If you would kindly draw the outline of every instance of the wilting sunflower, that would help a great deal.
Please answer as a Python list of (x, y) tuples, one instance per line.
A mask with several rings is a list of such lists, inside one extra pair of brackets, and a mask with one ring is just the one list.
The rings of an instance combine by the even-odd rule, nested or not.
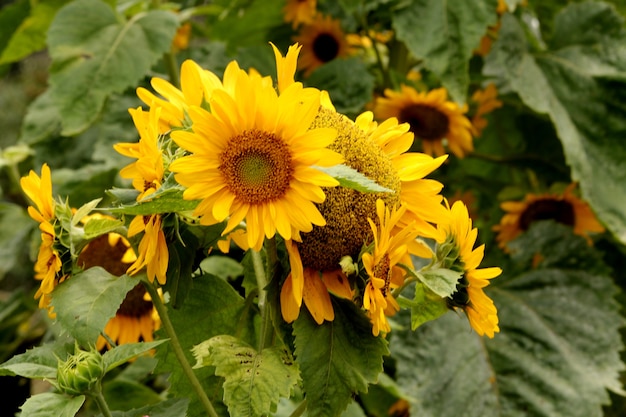
[(418, 234), (417, 230), (412, 227), (397, 228), (398, 224), (405, 212), (405, 207), (389, 210), (382, 200), (377, 200), (377, 223), (368, 219), (374, 238), (374, 244), (371, 252), (367, 252), (362, 255), (363, 264), (370, 279), (366, 283), (363, 299), (363, 306), (367, 311), (372, 323), (372, 332), (376, 337), (381, 331), (387, 333), (391, 330), (387, 318), (393, 315), (399, 310), (399, 306), (391, 293), (391, 289), (396, 288), (403, 284), (406, 271), (397, 265), (401, 262), (407, 265), (411, 265), (410, 249)]
[[(483, 259), (484, 253), (484, 245), (474, 248), (477, 237), (478, 230), (472, 227), (472, 223), (465, 205), (459, 200), (452, 205), (450, 210), (452, 221), (449, 225), (438, 225), (447, 237), (446, 242), (439, 247), (445, 248), (448, 253), (446, 257), (452, 263), (444, 267), (463, 273), (457, 285), (457, 291), (446, 300), (450, 308), (464, 310), (473, 329), (480, 335), (486, 335), (492, 339), (495, 332), (499, 332), (497, 310), (492, 300), (485, 294), (483, 289), (489, 284), (489, 280), (501, 274), (501, 269), (497, 267), (483, 268), (478, 268)], [(457, 254), (456, 260), (451, 254)]]
[(473, 114), (471, 121), (474, 130), (474, 134), (477, 138), (481, 136), (482, 132), (486, 127), (488, 123), (484, 116), (503, 105), (502, 101), (498, 100), (498, 92), (495, 84), (490, 83), (483, 90), (479, 89), (474, 92), (471, 97), (471, 101), (477, 106)]
[[(298, 317), (305, 286), (319, 290), (309, 292), (309, 300), (305, 304), (318, 323), (333, 316), (320, 282), (333, 294), (347, 298), (351, 293), (349, 281), (339, 265), (345, 255), (357, 260), (363, 245), (375, 241), (368, 220), (377, 216), (376, 200), (381, 199), (389, 206), (403, 205), (405, 209), (403, 216), (396, 222), (398, 227), (404, 227), (412, 222), (421, 236), (436, 238), (440, 235), (432, 224), (448, 221), (448, 213), (442, 205), (441, 183), (423, 178), (442, 164), (446, 157), (434, 159), (428, 155), (406, 152), (412, 143), (412, 135), (407, 124), (399, 125), (396, 119), (390, 119), (379, 125), (373, 121), (373, 115), (369, 112), (362, 114), (355, 122), (329, 108), (322, 108), (314, 122), (315, 127), (334, 126), (338, 131), (337, 138), (330, 147), (343, 155), (346, 164), (390, 191), (382, 193), (366, 193), (343, 187), (338, 187), (325, 190), (327, 199), (317, 205), (326, 220), (326, 226), (313, 228), (311, 232), (302, 235), (301, 242), (293, 242), (294, 249), (289, 248), (291, 271), (281, 291), (281, 306), (283, 317), (289, 323)], [(427, 257), (431, 254), (417, 247), (415, 252)], [(325, 316), (311, 310), (312, 304), (316, 310), (325, 311)]]
[(336, 20), (329, 16), (324, 16), (318, 13), (312, 23), (301, 28), (299, 34), (293, 39), (298, 43), (302, 45), (302, 56), (298, 63), (298, 68), (304, 71), (304, 76), (308, 77), (316, 68), (337, 58), (347, 56), (350, 50), (345, 34), (341, 28), (339, 20)]
[(463, 157), (467, 153), (473, 151), (472, 134), (472, 127), (471, 123), (464, 114), (467, 112), (467, 104), (461, 107), (457, 104), (447, 100), (447, 91), (443, 88), (434, 89), (428, 92), (419, 92), (410, 86), (402, 85), (400, 93), (386, 88), (384, 97), (377, 98), (374, 111), (377, 118), (384, 119), (395, 117), (402, 123), (408, 123), (416, 138), (421, 140), (423, 152), (427, 154), (440, 156), (445, 153), (443, 144), (445, 140), (450, 151), (458, 157)]
[(605, 229), (598, 221), (589, 205), (572, 193), (577, 184), (573, 183), (568, 186), (562, 194), (555, 193), (533, 194), (527, 194), (523, 201), (509, 201), (501, 203), (501, 207), (505, 212), (499, 224), (494, 226), (494, 230), (498, 232), (496, 238), (499, 245), (502, 249), (507, 250), (507, 244), (529, 228), (533, 222), (543, 220), (552, 220), (572, 227), (575, 233), (584, 237), (591, 243), (589, 233), (602, 233)]
[[(162, 153), (159, 142), (160, 138), (158, 123), (160, 119), (161, 108), (153, 106), (147, 113), (138, 108), (129, 110), (140, 136), (139, 143), (120, 143), (113, 146), (119, 153), (132, 158), (138, 158), (136, 162), (131, 163), (120, 171), (120, 175), (124, 178), (132, 179), (134, 188), (140, 192), (136, 200), (140, 201), (147, 198), (161, 187), (165, 170)], [(144, 232), (138, 248), (138, 258), (128, 269), (128, 274), (134, 274), (143, 268), (147, 266), (147, 277), (152, 282), (156, 278), (161, 285), (165, 284), (169, 255), (166, 241), (162, 226), (161, 216), (157, 214), (147, 216), (136, 216), (131, 222), (128, 232), (128, 238)]]
[(283, 17), (285, 22), (290, 23), (294, 29), (303, 24), (309, 24), (313, 22), (314, 17), (316, 14), (317, 0), (288, 0), (283, 8)]
[[(326, 147), (335, 139), (336, 131), (332, 127), (310, 128), (320, 106), (320, 94), (318, 90), (304, 88), (300, 82), (293, 82), (279, 93), (261, 77), (246, 74), (234, 60), (227, 67), (224, 74), (224, 83), (229, 89), (214, 91), (209, 100), (210, 110), (195, 106), (188, 108), (194, 131), (175, 130), (171, 136), (178, 145), (192, 154), (173, 161), (169, 168), (176, 173), (176, 181), (186, 187), (184, 199), (201, 201), (193, 213), (200, 217), (201, 224), (210, 225), (229, 219), (223, 234), (227, 234), (245, 220), (249, 247), (259, 251), (265, 238), (271, 238), (277, 233), (286, 239), (297, 238), (300, 232), (310, 232), (314, 224), (321, 226), (326, 223), (314, 203), (321, 203), (326, 197), (321, 187), (331, 187), (339, 184), (335, 179), (315, 168), (333, 166), (343, 161), (342, 156)], [(286, 58), (291, 63), (297, 61), (298, 48), (290, 48)], [(280, 61), (276, 67), (295, 69), (295, 65)], [(280, 77), (290, 79), (289, 74), (283, 73)]]
[(43, 164), (40, 178), (32, 169), (27, 176), (21, 178), (20, 183), (22, 189), (35, 206), (28, 206), (28, 213), (35, 221), (39, 222), (39, 228), (41, 232), (41, 243), (37, 259), (34, 267), (35, 279), (41, 281), (40, 287), (35, 294), (35, 299), (39, 299), (39, 308), (48, 308), (48, 313), (51, 318), (57, 317), (50, 303), (50, 295), (56, 286), (65, 279), (67, 275), (62, 273), (63, 262), (57, 247), (58, 245), (55, 228), (55, 203), (52, 196), (52, 186), (50, 169), (47, 164)]

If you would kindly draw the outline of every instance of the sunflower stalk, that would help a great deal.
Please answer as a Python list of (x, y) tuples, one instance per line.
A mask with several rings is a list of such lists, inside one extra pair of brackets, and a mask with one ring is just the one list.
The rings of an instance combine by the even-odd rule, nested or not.
[[(259, 341), (258, 351), (260, 352), (270, 344), (273, 334), (273, 329), (271, 321), (271, 307), (267, 301), (267, 297), (268, 275), (264, 267), (262, 258), (260, 252), (252, 250), (251, 253), (255, 275), (257, 281), (258, 291), (258, 304), (262, 319), (261, 335)], [(266, 245), (269, 247), (273, 246), (274, 255), (270, 257), (269, 254), (273, 250), (268, 250), (268, 272), (272, 267), (269, 261), (270, 258), (276, 259), (275, 252), (276, 250), (274, 239), (271, 239), (274, 243)]]
[(219, 417), (215, 409), (194, 372), (184, 353), (182, 346), (167, 312), (167, 309), (156, 289), (150, 282), (142, 281), (152, 300), (153, 304), (159, 315), (164, 329), (170, 339), (170, 343), (176, 357), (179, 362), (184, 373), (190, 382), (204, 409), (209, 417)]
[(112, 414), (105, 399), (102, 393), (101, 384), (99, 381), (96, 386), (94, 391), (89, 394), (95, 401), (103, 416), (106, 417), (112, 417)]

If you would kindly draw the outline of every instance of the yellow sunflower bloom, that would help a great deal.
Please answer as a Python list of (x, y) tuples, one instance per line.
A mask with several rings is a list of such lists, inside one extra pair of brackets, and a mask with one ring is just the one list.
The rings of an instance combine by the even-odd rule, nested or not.
[(495, 84), (490, 83), (483, 90), (479, 89), (474, 92), (471, 98), (471, 102), (476, 103), (476, 109), (471, 120), (475, 136), (480, 137), (483, 131), (489, 123), (484, 116), (503, 105), (502, 101), (498, 100), (498, 92)]
[(336, 132), (333, 128), (310, 128), (320, 106), (320, 93), (313, 89), (304, 89), (301, 83), (292, 83), (278, 94), (273, 87), (260, 78), (249, 75), (233, 61), (227, 67), (224, 74), (224, 85), (231, 86), (228, 90), (215, 90), (210, 100), (210, 112), (198, 106), (190, 107), (189, 114), (193, 124), (193, 131), (174, 130), (171, 136), (176, 143), (191, 154), (176, 160), (169, 166), (176, 176), (177, 182), (186, 187), (184, 199), (201, 201), (194, 212), (202, 224), (209, 225), (228, 219), (225, 235), (245, 220), (249, 246), (259, 251), (265, 237), (270, 238), (277, 233), (288, 240), (312, 229), (313, 225), (324, 225), (325, 221), (314, 204), (322, 202), (326, 196), (321, 188), (339, 185), (337, 181), (312, 166), (332, 166), (342, 162), (343, 158), (337, 153), (326, 148), (334, 139)]
[(350, 54), (350, 48), (345, 34), (341, 28), (340, 21), (336, 20), (329, 16), (324, 16), (318, 13), (311, 24), (302, 27), (298, 35), (294, 37), (294, 41), (302, 45), (302, 55), (297, 67), (304, 71), (304, 76), (307, 77), (316, 69), (322, 65), (340, 57), (344, 57)]
[(458, 157), (463, 157), (468, 153), (473, 151), (472, 132), (472, 125), (465, 115), (467, 111), (467, 105), (460, 106), (453, 102), (447, 100), (447, 91), (443, 88), (434, 89), (428, 92), (419, 92), (410, 86), (402, 85), (400, 93), (386, 88), (384, 97), (378, 97), (375, 104), (374, 113), (378, 119), (397, 118), (400, 123), (408, 123), (416, 138), (421, 140), (423, 152), (427, 154), (439, 156), (444, 154), (444, 139), (447, 144), (448, 149)]
[(494, 226), (493, 230), (498, 232), (496, 239), (499, 246), (507, 252), (507, 244), (529, 228), (534, 221), (547, 220), (551, 219), (559, 223), (572, 227), (575, 234), (582, 236), (591, 244), (590, 233), (601, 233), (606, 230), (599, 222), (588, 204), (576, 196), (573, 192), (576, 184), (572, 183), (561, 193), (527, 194), (523, 201), (510, 201), (501, 203), (501, 208), (505, 212), (499, 224)]
[(313, 22), (313, 19), (316, 14), (317, 0), (288, 0), (283, 8), (283, 18), (285, 22), (290, 23), (294, 29), (303, 24), (309, 24)]
[(480, 335), (486, 335), (492, 339), (495, 332), (499, 332), (497, 310), (492, 300), (485, 294), (483, 289), (489, 285), (489, 280), (500, 275), (502, 271), (499, 267), (478, 268), (483, 259), (484, 253), (484, 245), (474, 248), (478, 233), (477, 229), (473, 228), (466, 206), (458, 200), (452, 206), (450, 210), (452, 221), (447, 225), (439, 225), (440, 229), (447, 235), (447, 242), (451, 242), (458, 249), (458, 257), (450, 269), (459, 269), (463, 274), (457, 286), (457, 291), (446, 300), (449, 307), (464, 310), (473, 329)]

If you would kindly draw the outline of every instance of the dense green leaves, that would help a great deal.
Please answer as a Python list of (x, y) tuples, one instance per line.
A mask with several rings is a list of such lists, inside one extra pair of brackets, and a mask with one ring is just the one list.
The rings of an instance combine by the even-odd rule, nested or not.
[(125, 275), (118, 277), (110, 274), (101, 267), (94, 267), (73, 276), (58, 286), (52, 294), (52, 304), (57, 315), (57, 319), (64, 328), (84, 346), (95, 344), (98, 336), (110, 318), (114, 316), (126, 295), (133, 287), (140, 283), (138, 279)]
[[(531, 228), (530, 232), (515, 242), (519, 260), (525, 268), (537, 254), (546, 255), (536, 269), (511, 277), (498, 278), (489, 293), (498, 307), (501, 331), (492, 339), (482, 338), (471, 332), (466, 318), (450, 313), (439, 320), (422, 325), (415, 334), (405, 331), (395, 333), (391, 352), (398, 358), (398, 378), (405, 391), (419, 400), (414, 406), (419, 415), (443, 417), (458, 415), (460, 409), (467, 417), (512, 416), (589, 417), (602, 416), (602, 405), (608, 402), (607, 388), (620, 393), (619, 371), (624, 369), (618, 354), (623, 347), (618, 329), (624, 324), (614, 298), (616, 289), (593, 249), (582, 238), (573, 236), (567, 227), (545, 222)], [(591, 262), (596, 262), (596, 268), (588, 268)]]
[(156, 10), (138, 14), (128, 21), (121, 21), (109, 5), (99, 0), (76, 0), (60, 10), (51, 25), (48, 34), (49, 51), (53, 61), (50, 79), (52, 101), (56, 104), (60, 113), (64, 135), (71, 135), (81, 132), (96, 120), (108, 95), (121, 92), (137, 83), (164, 53), (168, 51), (178, 23), (174, 13)]
[(406, 7), (395, 10), (392, 23), (397, 33), (397, 37), (405, 43), (411, 53), (423, 61), (425, 66), (441, 78), (442, 85), (447, 88), (454, 100), (464, 102), (469, 84), (469, 60), (474, 49), (478, 47), (481, 38), (487, 31), (487, 27), (496, 23), (496, 0), (453, 0), (449, 1), (431, 0), (410, 1)]
[(306, 309), (302, 308), (299, 319), (294, 323), (295, 344), (296, 348), (295, 353), (297, 362), (300, 366), (302, 380), (307, 401), (307, 415), (311, 417), (339, 415), (349, 404), (353, 395), (359, 392), (366, 392), (370, 383), (375, 383), (382, 370), (383, 355), (388, 354), (387, 343), (382, 337), (373, 337), (370, 320), (350, 302), (338, 301), (333, 303), (335, 317), (332, 322), (326, 321), (320, 325), (316, 323)]
[(574, 180), (579, 181), (583, 195), (590, 203), (599, 217), (621, 242), (626, 242), (626, 220), (622, 202), (626, 200), (626, 149), (620, 145), (626, 126), (626, 111), (623, 107), (626, 75), (626, 54), (622, 46), (626, 39), (626, 31), (623, 27), (623, 18), (608, 4), (592, 2), (568, 5), (556, 18), (553, 39), (547, 51), (532, 53), (520, 22), (512, 15), (503, 16), (499, 37), (489, 58), (489, 65), (485, 70), (487, 74), (499, 77), (510, 86), (531, 109), (549, 116), (555, 126)]

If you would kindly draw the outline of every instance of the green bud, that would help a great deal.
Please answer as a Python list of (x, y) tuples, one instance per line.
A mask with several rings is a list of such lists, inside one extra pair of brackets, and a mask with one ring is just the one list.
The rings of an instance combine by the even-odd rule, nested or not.
[(103, 376), (105, 372), (105, 366), (103, 358), (101, 354), (95, 350), (87, 351), (78, 350), (75, 354), (71, 356), (64, 362), (59, 360), (57, 371), (57, 384), (59, 389), (64, 392), (71, 395), (78, 395), (86, 393), (93, 389), (95, 385)]
[(358, 270), (358, 265), (354, 263), (354, 260), (348, 255), (342, 257), (339, 263), (343, 272), (347, 275), (357, 274)]

